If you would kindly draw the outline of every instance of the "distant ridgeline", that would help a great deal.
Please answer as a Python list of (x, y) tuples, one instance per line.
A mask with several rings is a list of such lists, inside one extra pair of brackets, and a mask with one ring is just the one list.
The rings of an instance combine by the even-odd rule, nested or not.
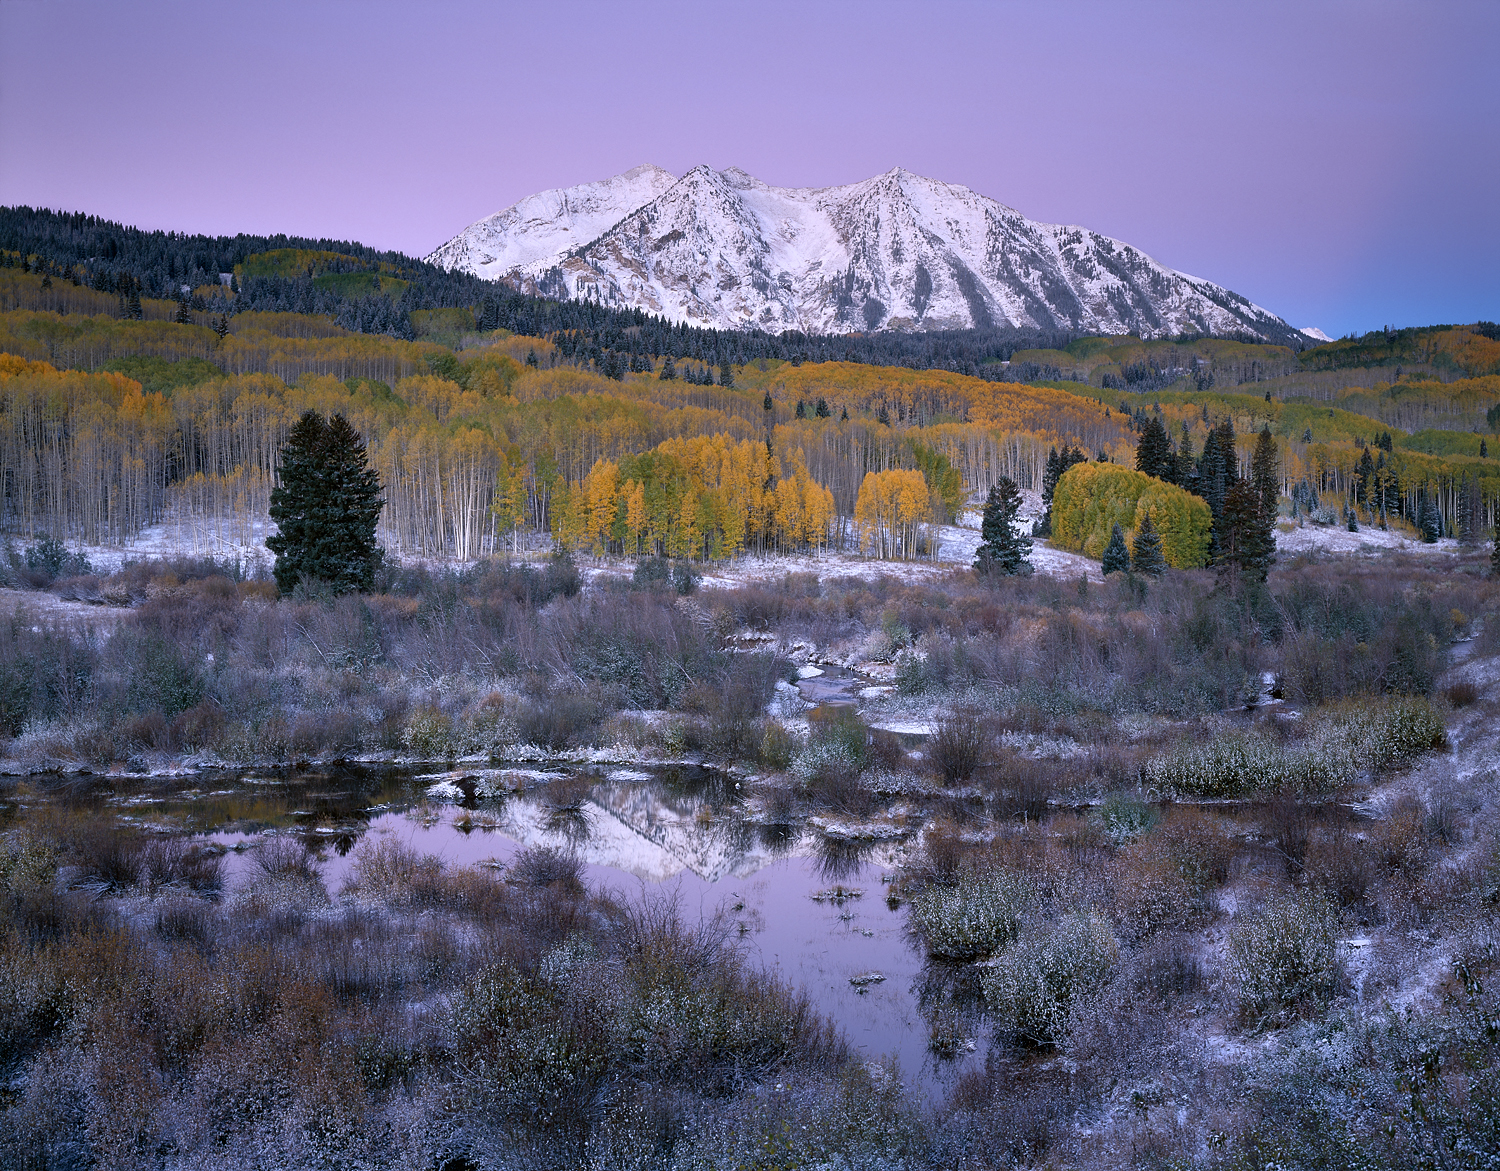
[[(644, 357), (693, 358), (716, 366), (758, 360), (843, 361), (955, 371), (998, 381), (1063, 377), (1062, 366), (1046, 361), (1009, 363), (1016, 350), (1055, 352), (1079, 336), (1065, 331), (997, 329), (841, 335), (714, 330), (675, 324), (637, 310), (613, 310), (585, 301), (557, 301), (519, 294), (504, 286), (392, 252), (382, 252), (350, 242), (279, 236), (214, 237), (138, 230), (91, 216), (20, 207), (0, 209), (0, 264), (50, 277), (52, 300), (25, 304), (13, 293), (0, 295), (0, 308), (38, 308), (149, 319), (193, 315), (196, 322), (247, 311), (328, 315), (345, 330), (407, 338), (499, 329), (552, 339), (566, 358), (606, 372), (612, 359), (628, 371)], [(1283, 347), (1262, 347), (1277, 354), (1261, 359), (1266, 370), (1280, 372), (1293, 353)], [(58, 282), (103, 296), (69, 298)], [(186, 311), (179, 309), (187, 286)]]
[(346, 242), (256, 237), (213, 238), (142, 232), (88, 218), (14, 208), (0, 213), (0, 400), (0, 531), (27, 542), (44, 533), (86, 544), (125, 544), (147, 527), (171, 519), (199, 552), (234, 553), (264, 526), (278, 449), (302, 410), (343, 411), (363, 434), (387, 491), (379, 538), (394, 552), (474, 558), (540, 536), (581, 552), (723, 557), (749, 551), (816, 552), (831, 546), (902, 558), (931, 556), (933, 529), (1004, 475), (1037, 490), (1053, 448), (1134, 467), (1138, 438), (1158, 420), (1176, 462), (1203, 451), (1208, 432), (1230, 422), (1241, 467), (1262, 425), (1279, 439), (1281, 488), (1314, 523), (1387, 523), (1456, 535), (1492, 525), (1500, 486), (1500, 339), (1490, 323), (1375, 333), (1302, 351), (1229, 339), (1041, 336), (991, 331), (834, 337), (723, 332), (678, 326), (634, 312), (520, 296), (478, 279)]

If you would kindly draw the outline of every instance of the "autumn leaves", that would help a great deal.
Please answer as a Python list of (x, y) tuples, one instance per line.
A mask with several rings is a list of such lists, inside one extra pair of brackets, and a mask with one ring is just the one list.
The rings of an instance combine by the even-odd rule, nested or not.
[(818, 552), (826, 545), (835, 511), (833, 495), (809, 475), (800, 449), (781, 460), (762, 442), (717, 435), (667, 440), (648, 452), (615, 461), (599, 459), (578, 486), (560, 485), (552, 504), (553, 534), (562, 547), (599, 555), (611, 553), (719, 559), (747, 552)]

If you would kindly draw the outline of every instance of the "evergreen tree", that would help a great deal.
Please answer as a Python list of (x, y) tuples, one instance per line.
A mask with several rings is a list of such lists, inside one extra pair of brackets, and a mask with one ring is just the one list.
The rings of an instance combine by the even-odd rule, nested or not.
[(1017, 532), (1016, 520), (1022, 500), (1015, 481), (1002, 476), (991, 489), (984, 509), (981, 530), (982, 541), (976, 552), (975, 570), (982, 573), (1000, 575), (1025, 575), (1033, 572), (1030, 562), (1031, 540)]
[(798, 419), (804, 419), (807, 417), (807, 413), (805, 404), (802, 400), (798, 400), (795, 413), (795, 417)]
[(816, 403), (815, 414), (817, 418), (829, 418), (831, 413), (825, 399), (819, 396)]
[(1198, 471), (1187, 421), (1184, 419), (1177, 457), (1176, 483), (1192, 493), (1200, 495)]
[(1425, 489), (1419, 495), (1415, 522), (1424, 543), (1437, 543), (1441, 534), (1441, 516), (1439, 510), (1429, 499)]
[(1076, 463), (1085, 462), (1086, 458), (1079, 449), (1065, 446), (1060, 453), (1051, 448), (1044, 470), (1042, 488), (1043, 516), (1037, 525), (1036, 536), (1051, 536), (1051, 511), (1056, 486), (1064, 473)]
[(842, 407), (840, 419), (841, 422), (848, 421), (849, 417), (847, 406)]
[(1168, 568), (1164, 558), (1160, 536), (1148, 511), (1142, 521), (1133, 542), (1132, 553), (1133, 570), (1146, 576), (1160, 578)]
[(1110, 539), (1103, 552), (1102, 561), (1102, 571), (1105, 576), (1117, 572), (1127, 572), (1131, 569), (1130, 556), (1120, 524), (1116, 523), (1112, 527)]
[(281, 452), (278, 481), (271, 494), (269, 514), (280, 531), (266, 541), (267, 548), (276, 555), (274, 574), (281, 593), (290, 593), (299, 581), (325, 581), (337, 594), (370, 590), (379, 557), (374, 534), (383, 503), (378, 473), (368, 466), (364, 441), (340, 413), (327, 420), (315, 411), (306, 411), (292, 429)]
[(1143, 425), (1136, 451), (1136, 470), (1167, 482), (1175, 482), (1176, 467), (1169, 437), (1160, 419), (1152, 414)]
[(1261, 499), (1250, 482), (1237, 480), (1226, 494), (1221, 521), (1217, 527), (1218, 543), (1218, 562), (1222, 567), (1236, 569), (1258, 581), (1264, 581), (1269, 567), (1275, 559), (1273, 531), (1261, 503)]
[(768, 413), (772, 411), (774, 406), (773, 401), (769, 393), (766, 393), (763, 402), (763, 410)]
[(729, 388), (733, 388), (734, 384), (734, 378), (730, 363), (726, 360), (720, 363), (719, 372), (719, 383), (722, 387)]
[(668, 354), (665, 358), (662, 369), (659, 374), (659, 380), (675, 380), (677, 376), (675, 363), (672, 355)]
[(878, 423), (887, 427), (891, 426), (891, 422), (888, 410), (886, 405), (883, 402), (876, 420)]
[(1270, 432), (1269, 425), (1265, 425), (1258, 435), (1251, 463), (1251, 481), (1261, 501), (1261, 506), (1265, 514), (1273, 523), (1277, 512), (1280, 493), (1280, 481), (1279, 452), (1277, 444)]
[(1362, 505), (1368, 502), (1374, 487), (1375, 463), (1368, 446), (1365, 446), (1356, 467), (1356, 474), (1354, 484), (1356, 501)]
[(1488, 455), (1487, 442), (1484, 438), (1481, 438), (1479, 453), (1481, 458), (1487, 458)]
[(534, 349), (529, 349), (526, 360), (526, 365), (533, 368), (537, 368), (539, 364), (536, 353)]

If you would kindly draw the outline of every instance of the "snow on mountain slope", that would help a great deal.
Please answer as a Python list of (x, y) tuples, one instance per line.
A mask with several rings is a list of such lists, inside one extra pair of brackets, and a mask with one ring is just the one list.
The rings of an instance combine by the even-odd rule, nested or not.
[[(1244, 333), (1286, 343), (1302, 335), (1277, 316), (1218, 285), (1166, 268), (1130, 246), (1080, 227), (1040, 223), (964, 187), (918, 176), (899, 168), (860, 183), (821, 189), (774, 188), (735, 168), (720, 172), (701, 165), (674, 182), (654, 168), (641, 168), (600, 184), (537, 196), (467, 230), (428, 258), (550, 296), (593, 299), (704, 326), (832, 333), (890, 329), (950, 329), (1010, 325), (1158, 336), (1185, 332)], [(609, 214), (568, 219), (565, 231), (547, 224), (548, 209), (592, 200), (614, 211), (657, 183), (665, 185), (584, 240), (583, 223), (600, 224)], [(579, 243), (547, 252), (543, 247), (565, 238)]]
[(1308, 337), (1320, 342), (1329, 342), (1335, 340), (1320, 328), (1316, 327), (1303, 327), (1300, 332)]
[(430, 255), (428, 261), (449, 269), (460, 269), (491, 280), (506, 276), (518, 269), (539, 264), (542, 272), (559, 262), (566, 252), (592, 240), (637, 209), (670, 189), (678, 181), (671, 173), (648, 163), (607, 180), (538, 193), (474, 224)]

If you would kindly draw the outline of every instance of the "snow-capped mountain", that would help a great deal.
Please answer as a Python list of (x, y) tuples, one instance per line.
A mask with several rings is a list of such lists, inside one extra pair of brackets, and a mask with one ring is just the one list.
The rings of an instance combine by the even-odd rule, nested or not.
[(561, 262), (568, 252), (595, 239), (627, 215), (669, 190), (678, 180), (669, 172), (648, 163), (607, 180), (537, 193), (473, 225), (426, 258), (431, 263), (491, 279), (506, 278), (519, 271), (550, 268)]
[(720, 172), (701, 165), (676, 180), (659, 168), (644, 166), (602, 183), (539, 194), (472, 226), (427, 259), (552, 297), (590, 299), (708, 327), (832, 333), (892, 329), (954, 329), (991, 326), (1054, 327), (1151, 337), (1186, 332), (1245, 333), (1284, 343), (1303, 337), (1282, 319), (1219, 285), (1163, 267), (1137, 249), (1080, 227), (1040, 223), (964, 187), (925, 178), (899, 168), (857, 184), (819, 189), (774, 188), (735, 168)]

